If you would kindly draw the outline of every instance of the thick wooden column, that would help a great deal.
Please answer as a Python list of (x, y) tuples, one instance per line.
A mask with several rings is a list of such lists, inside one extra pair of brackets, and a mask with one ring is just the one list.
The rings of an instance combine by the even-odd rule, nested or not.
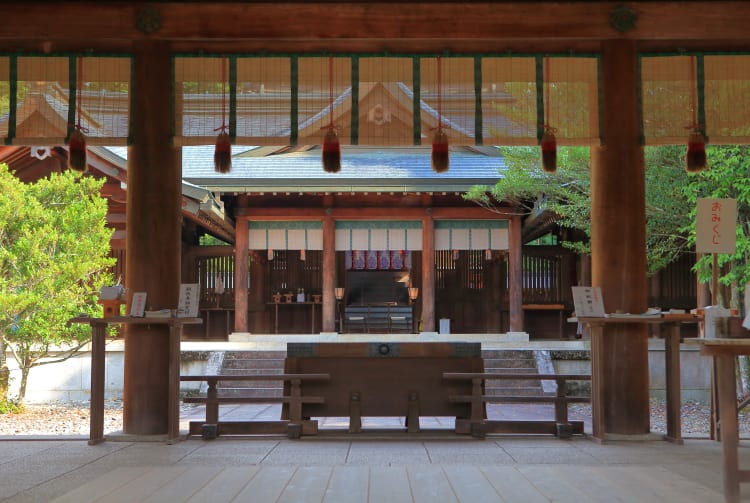
[[(176, 309), (179, 295), (181, 240), (181, 174), (180, 149), (171, 146), (170, 136), (172, 120), (171, 101), (172, 84), (170, 48), (166, 42), (141, 41), (134, 43), (133, 86), (134, 98), (131, 113), (133, 128), (133, 142), (128, 154), (126, 285), (131, 292), (147, 292), (148, 309)], [(133, 325), (125, 325), (123, 433), (137, 435), (166, 434), (168, 425), (169, 329), (167, 325)]]
[(522, 243), (521, 220), (520, 216), (516, 215), (509, 220), (509, 258), (508, 262), (509, 276), (509, 332), (524, 332), (524, 315), (522, 307), (523, 284), (522, 275)]
[[(421, 313), (422, 332), (433, 332), (436, 330), (435, 319), (435, 276), (434, 223), (434, 219), (429, 215), (425, 215), (422, 220), (422, 282), (420, 295), (422, 304)], [(419, 320), (414, 320), (418, 327)]]
[[(249, 267), (248, 263), (249, 251), (249, 233), (248, 218), (240, 216), (235, 216), (236, 225), (235, 234), (235, 267), (234, 290), (235, 308), (234, 331), (239, 333), (248, 332), (248, 287)], [(246, 204), (246, 196), (240, 196), (239, 200), (240, 206), (244, 207)], [(255, 285), (257, 289), (261, 285)]]
[(323, 261), (322, 266), (323, 270), (322, 287), (322, 322), (321, 331), (330, 333), (336, 331), (336, 302), (334, 288), (336, 287), (335, 282), (336, 273), (335, 262), (335, 221), (330, 215), (326, 215), (323, 220)]
[[(601, 287), (606, 312), (643, 313), (647, 306), (647, 287), (645, 241), (645, 174), (643, 149), (639, 141), (637, 54), (636, 42), (629, 40), (612, 40), (602, 42), (601, 70), (602, 74), (601, 122), (604, 141), (603, 147), (592, 148), (591, 163), (591, 263), (592, 285)], [(647, 327), (634, 325), (608, 325), (604, 330), (601, 367), (603, 371), (602, 381), (598, 386), (600, 396), (593, 398), (602, 402), (604, 432), (625, 435), (649, 433), (649, 397)]]

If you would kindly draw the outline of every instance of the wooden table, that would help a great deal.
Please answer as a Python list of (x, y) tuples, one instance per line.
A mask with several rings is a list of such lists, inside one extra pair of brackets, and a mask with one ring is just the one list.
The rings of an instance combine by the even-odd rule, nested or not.
[(611, 325), (636, 324), (660, 325), (667, 329), (662, 332), (665, 342), (666, 404), (667, 426), (667, 432), (663, 439), (682, 445), (681, 428), (681, 386), (680, 363), (680, 326), (684, 323), (697, 323), (701, 318), (692, 314), (666, 314), (659, 316), (595, 317), (578, 317), (579, 322), (589, 324), (591, 335), (592, 389), (592, 415), (593, 437), (599, 441), (604, 441), (606, 436), (603, 423), (604, 414), (602, 397), (603, 367), (603, 338), (605, 334), (604, 326)]
[(179, 438), (179, 398), (180, 376), (180, 343), (183, 324), (202, 324), (202, 318), (140, 318), (117, 316), (105, 317), (107, 318), (77, 317), (71, 319), (69, 323), (88, 323), (92, 330), (91, 357), (91, 384), (89, 445), (94, 445), (104, 441), (104, 405), (105, 371), (105, 345), (106, 329), (108, 324), (169, 325), (169, 354), (168, 425), (167, 440), (170, 444)]
[(735, 360), (737, 356), (750, 354), (750, 338), (725, 338), (707, 339), (703, 338), (690, 340), (701, 344), (701, 354), (713, 357), (715, 366), (717, 397), (720, 421), (720, 436), (722, 445), (724, 486), (725, 501), (729, 503), (735, 503), (740, 501), (740, 482), (750, 482), (750, 470), (739, 470), (738, 452), (739, 438), (737, 415), (736, 378)]
[(278, 334), (278, 326), (279, 306), (288, 306), (309, 305), (311, 308), (311, 334), (316, 333), (315, 328), (315, 305), (323, 305), (319, 302), (307, 302), (278, 302), (266, 303), (269, 305), (273, 305), (275, 310), (274, 325), (275, 323), (275, 334)]

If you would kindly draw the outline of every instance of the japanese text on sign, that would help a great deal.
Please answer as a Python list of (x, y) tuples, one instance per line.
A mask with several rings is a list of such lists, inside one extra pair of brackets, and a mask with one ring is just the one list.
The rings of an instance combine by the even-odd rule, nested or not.
[(700, 253), (735, 253), (736, 243), (736, 233), (737, 207), (735, 199), (702, 198), (697, 200), (696, 227), (696, 251)]

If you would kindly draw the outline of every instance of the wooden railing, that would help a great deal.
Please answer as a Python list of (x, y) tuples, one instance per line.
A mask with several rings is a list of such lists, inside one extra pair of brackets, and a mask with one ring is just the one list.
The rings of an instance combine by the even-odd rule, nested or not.
[[(472, 395), (453, 395), (448, 398), (452, 403), (471, 403), (471, 411), (469, 419), (456, 419), (456, 433), (465, 433), (483, 439), (487, 433), (536, 434), (553, 434), (561, 438), (569, 438), (572, 434), (583, 434), (583, 421), (568, 421), (568, 404), (573, 403), (590, 403), (590, 396), (567, 396), (567, 381), (590, 381), (592, 376), (585, 374), (539, 374), (511, 373), (444, 373), (443, 378), (447, 380), (470, 380), (472, 384)], [(486, 420), (486, 403), (555, 403), (555, 420), (540, 421)], [(550, 380), (557, 382), (557, 392), (555, 396), (489, 396), (484, 393), (486, 380), (527, 380), (531, 381)]]
[[(208, 388), (206, 397), (185, 397), (182, 402), (206, 404), (206, 421), (190, 421), (189, 428), (189, 435), (202, 435), (204, 439), (213, 439), (222, 434), (280, 434), (285, 433), (291, 438), (298, 438), (303, 434), (318, 434), (317, 421), (302, 420), (302, 404), (309, 403), (321, 404), (325, 402), (322, 396), (302, 396), (302, 381), (330, 381), (330, 374), (314, 373), (316, 374), (255, 374), (233, 375), (180, 375), (180, 381), (207, 382)], [(289, 419), (273, 421), (219, 421), (219, 404), (286, 404), (289, 408)], [(218, 381), (281, 381), (288, 384), (288, 392), (282, 396), (266, 397), (234, 396), (219, 396), (217, 387)]]

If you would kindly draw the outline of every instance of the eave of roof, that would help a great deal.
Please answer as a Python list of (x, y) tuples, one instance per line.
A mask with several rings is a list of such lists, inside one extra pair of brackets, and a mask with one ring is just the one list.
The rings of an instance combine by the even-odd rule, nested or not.
[(503, 158), (490, 149), (456, 147), (451, 150), (451, 166), (447, 173), (436, 173), (432, 170), (430, 147), (404, 147), (388, 148), (342, 147), (341, 170), (337, 173), (327, 173), (322, 168), (319, 146), (282, 154), (258, 156), (248, 147), (233, 147), (232, 171), (225, 174), (215, 173), (213, 165), (213, 146), (183, 148), (183, 180), (216, 192), (257, 193), (266, 192), (315, 193), (340, 193), (391, 192), (395, 193), (464, 192), (475, 186), (492, 186), (501, 178), (504, 167)]

